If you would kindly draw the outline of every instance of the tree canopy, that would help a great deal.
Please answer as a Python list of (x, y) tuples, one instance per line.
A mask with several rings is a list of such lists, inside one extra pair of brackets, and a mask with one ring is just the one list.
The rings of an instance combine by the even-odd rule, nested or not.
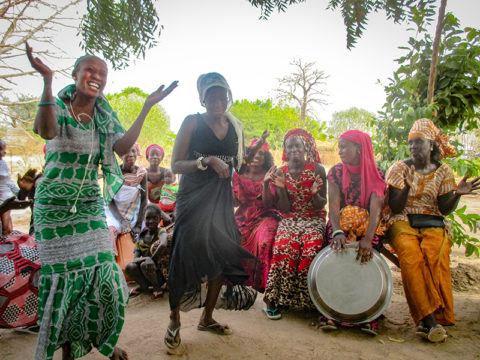
[[(165, 149), (165, 153), (170, 153), (172, 149), (175, 137), (173, 133), (170, 129), (170, 120), (164, 109), (157, 103), (150, 111), (146, 119), (139, 137), (137, 141), (143, 151), (148, 146), (155, 143), (160, 145)], [(111, 106), (117, 113), (121, 123), (127, 129), (132, 125), (140, 112), (148, 95), (138, 88), (125, 88), (121, 93), (110, 94), (106, 96)]]
[(327, 130), (328, 134), (337, 138), (344, 132), (348, 130), (355, 129), (360, 130), (372, 135), (374, 130), (372, 124), (375, 118), (375, 114), (363, 109), (352, 107), (346, 110), (332, 113), (332, 118), (330, 122)]
[[(359, 38), (361, 38), (368, 22), (368, 16), (373, 13), (384, 11), (387, 19), (399, 23), (413, 21), (421, 12), (427, 16), (429, 21), (433, 20), (437, 0), (329, 0), (327, 10), (339, 10), (343, 18), (346, 30), (346, 45), (349, 50), (354, 47)], [(260, 8), (261, 12), (260, 19), (268, 19), (275, 10), (279, 12), (285, 12), (289, 6), (306, 2), (306, 0), (247, 0), (255, 7)]]
[(324, 133), (325, 125), (307, 117), (303, 125), (299, 119), (300, 109), (283, 104), (274, 105), (271, 99), (261, 100), (252, 101), (244, 100), (236, 101), (230, 109), (231, 113), (242, 121), (247, 145), (254, 138), (259, 138), (266, 128), (270, 133), (268, 140), (270, 147), (274, 149), (281, 149), (283, 145), (283, 138), (286, 132), (297, 127), (302, 127), (311, 133), (317, 139), (323, 140), (327, 137)]

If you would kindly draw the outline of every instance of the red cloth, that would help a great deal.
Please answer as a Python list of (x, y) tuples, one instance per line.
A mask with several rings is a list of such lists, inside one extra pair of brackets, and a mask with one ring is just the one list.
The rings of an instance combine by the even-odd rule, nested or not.
[(360, 173), (361, 179), (361, 207), (368, 210), (369, 200), (372, 193), (376, 193), (379, 198), (385, 195), (385, 182), (378, 170), (375, 161), (371, 139), (369, 135), (359, 130), (350, 130), (341, 134), (340, 139), (345, 139), (360, 145), (362, 149), (360, 156), (360, 165), (356, 166), (347, 164), (343, 164), (342, 192), (346, 194), (351, 181), (351, 177), (350, 174), (356, 174)]
[(284, 163), (288, 162), (285, 151), (285, 144), (288, 139), (296, 136), (300, 137), (303, 144), (304, 144), (305, 150), (307, 157), (307, 162), (314, 162), (321, 163), (321, 159), (317, 150), (315, 140), (311, 134), (304, 130), (300, 128), (296, 128), (287, 132), (283, 140), (283, 150), (282, 159)]

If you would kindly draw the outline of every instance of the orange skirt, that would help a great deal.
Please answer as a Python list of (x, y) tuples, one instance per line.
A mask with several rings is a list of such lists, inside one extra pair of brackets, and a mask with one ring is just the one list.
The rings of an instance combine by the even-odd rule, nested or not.
[(116, 242), (117, 249), (118, 253), (116, 256), (116, 260), (122, 270), (125, 277), (128, 282), (132, 280), (126, 275), (125, 268), (127, 264), (133, 261), (134, 257), (134, 251), (135, 245), (133, 237), (130, 232), (128, 232), (118, 236)]
[(412, 318), (416, 324), (425, 317), (433, 313), (438, 323), (445, 325), (453, 325), (455, 321), (453, 309), (453, 297), (449, 258), (452, 243), (444, 229), (440, 228), (423, 228), (419, 229), (413, 228), (405, 221), (397, 221), (391, 227), (388, 235), (391, 241), (391, 245), (394, 249), (398, 257), (400, 265), (404, 290)]

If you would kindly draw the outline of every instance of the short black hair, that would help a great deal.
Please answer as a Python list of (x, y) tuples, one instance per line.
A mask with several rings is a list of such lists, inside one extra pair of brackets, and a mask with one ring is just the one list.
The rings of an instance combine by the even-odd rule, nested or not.
[(145, 215), (148, 211), (152, 211), (155, 212), (155, 213), (161, 220), (161, 214), (162, 216), (161, 210), (159, 206), (155, 204), (149, 204), (145, 209)]

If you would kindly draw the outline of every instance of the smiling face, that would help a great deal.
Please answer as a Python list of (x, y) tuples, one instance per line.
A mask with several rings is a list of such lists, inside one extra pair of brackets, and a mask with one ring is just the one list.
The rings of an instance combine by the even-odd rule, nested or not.
[(255, 155), (251, 163), (251, 166), (260, 167), (261, 167), (264, 165), (265, 161), (265, 150), (261, 148), (260, 148)]
[(228, 97), (227, 90), (222, 87), (217, 86), (210, 88), (207, 92), (205, 96), (205, 107), (208, 114), (213, 118), (218, 118), (222, 117), (225, 113), (227, 109), (228, 105)]
[(300, 161), (305, 160), (305, 148), (302, 141), (301, 141), (300, 137), (296, 136), (295, 136), (288, 139), (287, 140), (285, 144), (285, 153), (288, 160), (289, 161)]
[(151, 148), (148, 154), (147, 161), (153, 166), (159, 166), (163, 159), (163, 155), (160, 149), (156, 148)]
[(432, 144), (431, 140), (425, 138), (417, 137), (409, 140), (408, 145), (411, 156), (414, 160), (420, 161), (424, 161), (430, 158), (431, 152)]
[(106, 63), (100, 59), (95, 57), (89, 57), (79, 63), (73, 74), (77, 91), (78, 93), (91, 98), (96, 98), (102, 94), (106, 84), (108, 71)]
[(339, 155), (341, 159), (342, 163), (352, 165), (360, 165), (360, 157), (361, 147), (357, 144), (349, 140), (341, 138), (338, 142), (339, 150)]

